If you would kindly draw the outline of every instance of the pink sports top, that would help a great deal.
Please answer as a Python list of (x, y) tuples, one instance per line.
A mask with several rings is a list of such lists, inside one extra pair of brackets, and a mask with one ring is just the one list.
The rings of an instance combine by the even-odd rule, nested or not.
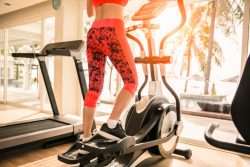
[(113, 3), (118, 4), (124, 6), (128, 3), (128, 0), (93, 0), (93, 5), (95, 6), (99, 6), (105, 3)]

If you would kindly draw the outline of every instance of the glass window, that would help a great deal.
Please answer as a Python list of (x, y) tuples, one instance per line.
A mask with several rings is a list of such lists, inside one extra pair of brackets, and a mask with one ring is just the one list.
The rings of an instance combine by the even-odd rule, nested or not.
[[(0, 75), (1, 81), (0, 85), (1, 101), (4, 101), (3, 95), (7, 93), (7, 103), (20, 106), (30, 107), (33, 109), (51, 110), (48, 101), (46, 90), (40, 72), (38, 63), (36, 59), (13, 58), (11, 54), (18, 52), (26, 52), (31, 53), (40, 52), (41, 48), (45, 45), (54, 41), (55, 21), (55, 17), (50, 17), (43, 20), (32, 23), (9, 28), (4, 31), (0, 31)], [(53, 59), (49, 57), (46, 61), (48, 68), (49, 73), (53, 86), (54, 74), (54, 70)], [(7, 43), (7, 56), (5, 56), (4, 49), (6, 41)], [(4, 80), (7, 80), (7, 86), (4, 90)], [(7, 68), (7, 75), (8, 73), (7, 79), (4, 74)], [(5, 65), (5, 59), (7, 63)], [(46, 104), (45, 106), (42, 104)]]
[(9, 75), (8, 82), (8, 103), (10, 103), (27, 106), (36, 106), (39, 104), (38, 97), (38, 65), (37, 61), (33, 59), (29, 59), (13, 58), (10, 54), (17, 52), (39, 52), (41, 47), (41, 21), (33, 23), (14, 27), (8, 29), (9, 38), (8, 39), (8, 49), (9, 53), (8, 58), (8, 71)]
[[(241, 51), (242, 29), (242, 22), (244, 3), (239, 0), (237, 1), (225, 0), (225, 2), (217, 1), (217, 4), (213, 3), (216, 1), (206, 1), (186, 4), (187, 17), (186, 24), (175, 34), (171, 36), (166, 42), (164, 53), (173, 57), (172, 64), (166, 66), (167, 76), (168, 80), (180, 97), (183, 110), (191, 114), (194, 112), (205, 114), (209, 113), (213, 115), (220, 113), (230, 113), (230, 105), (236, 89), (241, 67)], [(178, 9), (176, 5), (169, 5), (162, 14), (151, 22), (161, 25), (159, 29), (154, 31), (153, 36), (156, 42), (156, 48), (157, 54), (159, 49), (159, 42), (164, 36), (178, 25), (181, 19)], [(137, 45), (131, 42), (135, 57), (139, 55)], [(142, 69), (138, 66), (139, 82), (143, 81), (143, 74)], [(143, 34), (136, 32), (135, 34), (143, 41)], [(128, 20), (128, 25), (138, 24)], [(168, 94), (167, 90), (163, 89), (166, 96)], [(170, 98), (171, 102), (174, 99)], [(129, 13), (135, 13), (130, 11)]]
[[(219, 1), (215, 5), (215, 1), (191, 4), (186, 6), (188, 13), (187, 21), (185, 25), (179, 33), (169, 41), (169, 47), (165, 49), (177, 56), (173, 65), (174, 70), (173, 70), (179, 81), (180, 86), (176, 90), (180, 90), (180, 94), (184, 110), (220, 113), (230, 113), (230, 105), (235, 92), (240, 74), (241, 64), (241, 50), (242, 30), (243, 4), (241, 1), (229, 1), (231, 0), (223, 2)], [(211, 46), (211, 53), (208, 52)], [(213, 19), (215, 22), (213, 27)], [(214, 33), (210, 32), (214, 29)], [(222, 3), (226, 5), (219, 5)], [(213, 12), (216, 14), (213, 16)]]

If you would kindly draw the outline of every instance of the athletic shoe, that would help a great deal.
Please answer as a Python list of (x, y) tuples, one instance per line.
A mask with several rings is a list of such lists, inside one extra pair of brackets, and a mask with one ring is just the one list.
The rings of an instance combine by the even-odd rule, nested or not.
[(99, 131), (89, 140), (84, 143), (83, 142), (82, 148), (81, 148), (79, 153), (83, 155), (85, 155), (89, 153), (89, 152), (84, 149), (84, 145), (93, 143), (92, 144), (96, 145), (96, 147), (103, 147), (108, 146), (114, 144), (115, 144), (119, 141), (126, 137), (128, 137), (127, 136), (124, 129), (123, 129), (121, 124), (119, 123), (117, 123), (116, 127), (112, 129), (108, 127), (107, 123), (103, 124)]
[[(107, 123), (103, 124), (100, 130), (101, 132), (105, 132), (111, 135), (112, 136), (108, 136), (106, 137), (112, 139), (117, 140), (122, 139), (127, 136), (125, 131), (122, 126), (120, 122), (118, 123), (117, 123), (116, 127), (112, 129), (108, 127)], [(113, 135), (113, 139), (112, 137)]]

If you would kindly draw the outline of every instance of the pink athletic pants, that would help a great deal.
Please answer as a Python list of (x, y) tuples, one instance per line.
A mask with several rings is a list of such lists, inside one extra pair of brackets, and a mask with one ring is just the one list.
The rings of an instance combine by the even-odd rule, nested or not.
[(137, 75), (134, 61), (130, 47), (126, 38), (126, 34), (123, 21), (119, 19), (102, 19), (94, 22), (91, 28), (88, 33), (87, 38), (87, 55), (89, 78), (89, 88), (85, 98), (84, 106), (89, 107), (95, 107), (98, 99), (101, 93), (103, 87), (105, 68), (106, 58), (108, 57), (114, 66), (121, 76), (124, 83), (124, 89), (128, 91), (132, 94), (136, 91), (137, 85)]

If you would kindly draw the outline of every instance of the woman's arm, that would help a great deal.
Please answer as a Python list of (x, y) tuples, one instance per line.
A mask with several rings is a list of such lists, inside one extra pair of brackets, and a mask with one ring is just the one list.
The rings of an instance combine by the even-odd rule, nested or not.
[(92, 2), (92, 0), (87, 0), (87, 13), (88, 17), (92, 17), (94, 14), (94, 10)]

